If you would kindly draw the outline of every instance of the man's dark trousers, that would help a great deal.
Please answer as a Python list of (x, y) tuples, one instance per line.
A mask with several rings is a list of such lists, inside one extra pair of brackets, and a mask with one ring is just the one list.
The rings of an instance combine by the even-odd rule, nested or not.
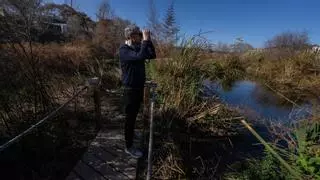
[(125, 134), (126, 148), (131, 148), (133, 144), (134, 133), (134, 129), (136, 120), (141, 104), (143, 100), (144, 89), (142, 88), (133, 88), (125, 87), (123, 90), (124, 95), (123, 98), (125, 119)]

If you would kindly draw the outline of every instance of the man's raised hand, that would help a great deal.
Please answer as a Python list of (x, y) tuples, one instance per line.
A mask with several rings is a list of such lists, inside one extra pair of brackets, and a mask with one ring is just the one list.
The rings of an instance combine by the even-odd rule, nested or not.
[(150, 40), (150, 30), (146, 29), (144, 29), (143, 31), (142, 29), (143, 39), (144, 40), (147, 41), (145, 40)]

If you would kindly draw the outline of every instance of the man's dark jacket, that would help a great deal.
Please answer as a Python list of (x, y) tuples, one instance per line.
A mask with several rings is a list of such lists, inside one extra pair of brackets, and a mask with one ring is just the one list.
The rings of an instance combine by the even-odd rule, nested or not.
[(150, 41), (142, 41), (141, 45), (139, 46), (132, 46), (132, 47), (125, 44), (120, 47), (119, 54), (122, 73), (122, 82), (125, 87), (134, 88), (143, 88), (146, 79), (145, 70), (145, 60), (148, 59), (155, 59), (156, 57), (155, 49), (152, 42)]

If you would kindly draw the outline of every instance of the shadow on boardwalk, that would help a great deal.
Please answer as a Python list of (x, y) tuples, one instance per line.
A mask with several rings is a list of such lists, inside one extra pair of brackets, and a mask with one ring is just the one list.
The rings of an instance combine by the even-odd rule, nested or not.
[(124, 119), (122, 114), (121, 116), (120, 105), (120, 97), (104, 97), (102, 100), (102, 117), (107, 117), (107, 119), (104, 119), (103, 125), (96, 137), (91, 143), (86, 153), (82, 157), (66, 179), (69, 180), (74, 180), (78, 179), (85, 180), (103, 180), (108, 179), (115, 180), (136, 179), (136, 174), (137, 160), (131, 157), (124, 152), (124, 133), (123, 129), (124, 125)]
[[(37, 180), (44, 179), (48, 180), (71, 179), (77, 175), (83, 175), (83, 177), (76, 177), (79, 179), (127, 179), (134, 178), (135, 174), (135, 161), (129, 158), (123, 152), (123, 119), (119, 108), (120, 98), (116, 96), (110, 97), (106, 96), (102, 98), (102, 116), (103, 126), (99, 131), (96, 127), (96, 123), (94, 119), (94, 108), (92, 98), (88, 98), (78, 99), (79, 102), (76, 113), (72, 104), (63, 110), (58, 116), (42, 126), (36, 131), (23, 138), (20, 142), (12, 146), (0, 154), (0, 171), (2, 179)], [(94, 171), (93, 175), (90, 175), (90, 170)]]

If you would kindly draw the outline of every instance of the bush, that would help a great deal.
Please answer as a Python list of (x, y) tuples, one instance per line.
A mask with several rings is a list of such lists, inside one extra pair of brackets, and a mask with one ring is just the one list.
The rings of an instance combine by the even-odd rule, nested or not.
[(230, 86), (234, 81), (242, 79), (245, 77), (245, 69), (239, 57), (239, 56), (230, 54), (232, 55), (225, 55), (217, 57), (217, 58), (203, 64), (202, 67), (202, 72), (205, 73), (206, 77), (214, 81), (220, 81), (221, 84), (226, 88), (230, 87)]
[(280, 180), (285, 179), (287, 173), (280, 173), (279, 170), (279, 164), (277, 161), (270, 153), (266, 152), (264, 157), (261, 160), (257, 159), (248, 159), (246, 162), (233, 164), (231, 167), (239, 172), (234, 172), (228, 173), (225, 175), (225, 179), (230, 180), (252, 180), (250, 179), (259, 180)]

